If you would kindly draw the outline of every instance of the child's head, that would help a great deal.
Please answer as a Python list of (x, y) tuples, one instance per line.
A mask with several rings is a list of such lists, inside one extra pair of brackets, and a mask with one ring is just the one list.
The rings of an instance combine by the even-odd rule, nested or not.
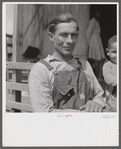
[(107, 55), (108, 55), (111, 61), (117, 64), (117, 36), (116, 35), (112, 37), (108, 40), (108, 42)]

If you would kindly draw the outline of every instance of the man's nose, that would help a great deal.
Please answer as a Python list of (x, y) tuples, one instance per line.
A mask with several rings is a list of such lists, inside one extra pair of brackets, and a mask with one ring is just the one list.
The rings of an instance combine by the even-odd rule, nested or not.
[(68, 35), (67, 42), (69, 43), (73, 43), (72, 36), (70, 35)]

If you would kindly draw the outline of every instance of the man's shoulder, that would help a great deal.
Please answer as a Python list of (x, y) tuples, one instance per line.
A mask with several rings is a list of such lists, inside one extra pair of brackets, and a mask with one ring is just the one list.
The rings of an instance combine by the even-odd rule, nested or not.
[(81, 64), (83, 69), (86, 69), (88, 62), (87, 60), (81, 58), (75, 57), (75, 59), (79, 59), (78, 60)]
[(53, 67), (51, 63), (51, 61), (55, 60), (54, 59), (52, 55), (48, 54), (45, 58), (39, 60), (37, 64), (41, 66), (42, 66), (46, 67), (49, 71), (53, 69)]
[[(48, 64), (49, 56), (45, 56), (47, 57), (42, 57), (33, 65), (32, 69), (45, 69), (49, 67), (49, 62)], [(44, 67), (47, 66), (48, 65), (48, 67)]]
[(79, 57), (75, 57), (73, 58), (77, 59), (82, 63), (87, 63), (87, 60), (84, 59)]

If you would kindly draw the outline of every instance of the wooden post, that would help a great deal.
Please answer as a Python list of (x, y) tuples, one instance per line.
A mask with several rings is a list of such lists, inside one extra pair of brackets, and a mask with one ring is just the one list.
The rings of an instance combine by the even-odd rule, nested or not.
[(77, 20), (80, 28), (79, 30), (79, 34), (78, 41), (73, 54), (77, 57), (80, 57), (84, 59), (87, 59), (87, 54), (88, 56), (87, 49), (87, 45), (85, 35), (85, 31), (87, 27), (89, 19), (89, 7), (91, 6), (87, 5), (72, 5), (71, 8), (71, 12), (73, 16), (74, 14), (74, 16)]
[[(22, 60), (22, 56), (23, 48), (22, 50), (23, 40), (22, 42), (23, 36), (23, 12), (24, 14), (23, 10), (24, 12), (23, 8), (23, 4), (18, 4), (14, 6), (14, 23), (13, 38), (13, 52), (12, 61), (15, 62), (21, 62)], [(20, 70), (16, 70), (16, 73), (15, 70), (12, 77), (13, 79), (13, 81), (17, 82), (21, 82), (22, 78), (22, 71)], [(17, 102), (21, 102), (21, 91), (15, 91), (15, 99)], [(20, 110), (15, 110), (15, 112), (20, 112)]]

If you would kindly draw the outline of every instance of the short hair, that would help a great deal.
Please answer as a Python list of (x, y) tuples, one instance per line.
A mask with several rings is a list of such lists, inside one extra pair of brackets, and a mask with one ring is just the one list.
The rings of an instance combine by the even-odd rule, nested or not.
[(111, 44), (115, 43), (116, 41), (117, 43), (117, 35), (116, 35), (112, 37), (108, 40), (108, 49), (112, 48), (111, 47)]
[(77, 20), (69, 13), (65, 14), (62, 14), (55, 18), (50, 21), (49, 25), (48, 29), (49, 27), (49, 32), (54, 33), (55, 33), (56, 29), (56, 26), (61, 23), (66, 22), (75, 22), (77, 25), (77, 30), (78, 32), (79, 28)]

